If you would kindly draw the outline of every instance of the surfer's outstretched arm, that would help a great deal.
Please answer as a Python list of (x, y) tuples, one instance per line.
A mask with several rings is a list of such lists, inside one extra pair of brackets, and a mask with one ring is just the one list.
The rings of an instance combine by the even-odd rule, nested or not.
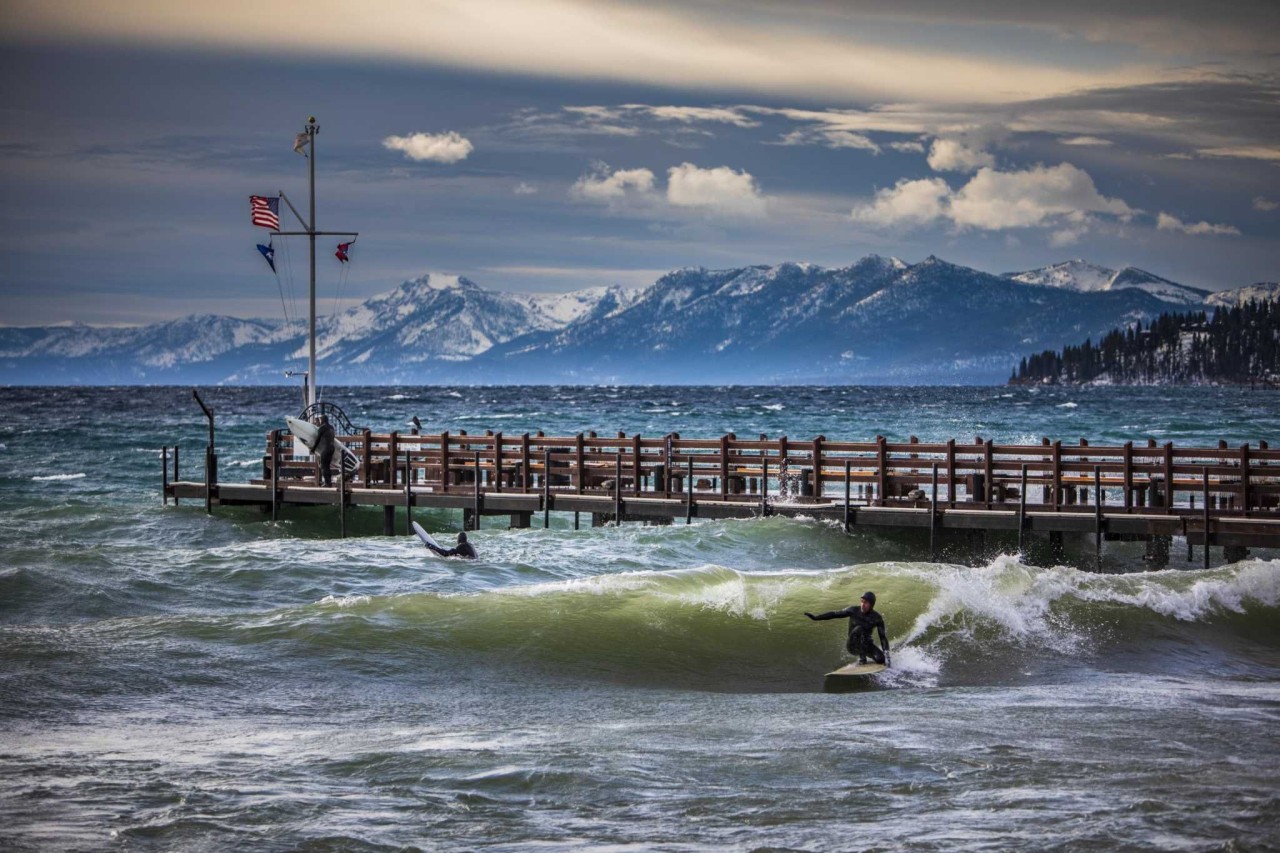
[(849, 610), (830, 611), (820, 614), (815, 614), (808, 612), (804, 614), (812, 620), (818, 621), (839, 618), (848, 618), (850, 614)]

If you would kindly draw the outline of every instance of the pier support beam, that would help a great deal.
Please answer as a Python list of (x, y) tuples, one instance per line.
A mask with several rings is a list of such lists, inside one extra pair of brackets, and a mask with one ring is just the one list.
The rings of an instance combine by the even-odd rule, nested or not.
[(1053, 561), (1057, 563), (1061, 563), (1065, 562), (1066, 552), (1065, 554), (1064, 534), (1060, 531), (1050, 531), (1048, 535), (1050, 556)]
[(1224, 546), (1223, 551), (1224, 560), (1228, 563), (1233, 563), (1241, 561), (1248, 558), (1249, 554), (1249, 548), (1242, 546)]
[(531, 527), (532, 512), (518, 512), (516, 513), (511, 513), (509, 517), (510, 518), (509, 525), (510, 529), (526, 529)]
[(1147, 539), (1144, 558), (1155, 567), (1164, 568), (1168, 566), (1171, 548), (1172, 536), (1154, 535)]
[(463, 531), (474, 531), (479, 529), (479, 524), (480, 516), (474, 509), (468, 508), (463, 508)]
[(395, 533), (394, 527), (395, 515), (395, 507), (392, 505), (387, 505), (383, 507), (383, 535), (392, 537)]

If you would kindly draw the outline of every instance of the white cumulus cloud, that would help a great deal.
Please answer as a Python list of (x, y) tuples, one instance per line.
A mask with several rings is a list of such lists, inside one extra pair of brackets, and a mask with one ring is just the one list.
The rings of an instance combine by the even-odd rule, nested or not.
[(390, 150), (402, 151), (409, 159), (416, 161), (428, 161), (444, 163), (453, 163), (463, 160), (473, 151), (474, 147), (470, 141), (456, 132), (450, 131), (439, 134), (434, 134), (419, 132), (404, 136), (388, 136), (383, 141), (383, 146)]
[(1157, 219), (1157, 230), (1179, 232), (1191, 235), (1241, 235), (1239, 229), (1233, 226), (1224, 224), (1213, 224), (1203, 221), (1196, 223), (1184, 223), (1180, 218), (1164, 212), (1160, 212)]
[(631, 194), (647, 194), (653, 192), (655, 181), (654, 173), (650, 169), (642, 168), (611, 171), (609, 166), (602, 162), (596, 162), (591, 171), (581, 176), (572, 187), (570, 192), (573, 197), (588, 201), (609, 203), (619, 201)]
[(523, 181), (520, 181), (513, 189), (513, 194), (522, 196), (535, 194), (539, 191), (536, 186)]
[(988, 152), (971, 147), (957, 140), (939, 138), (934, 140), (927, 157), (928, 165), (935, 171), (973, 172), (983, 167), (995, 167), (995, 157)]
[(918, 141), (901, 141), (889, 143), (889, 147), (896, 151), (907, 152), (924, 153), (924, 148), (923, 143)]
[(745, 171), (736, 171), (726, 166), (704, 169), (688, 162), (668, 169), (667, 199), (669, 203), (677, 207), (698, 208), (732, 216), (759, 217), (766, 213), (766, 202), (753, 176)]
[(855, 221), (878, 226), (885, 226), (901, 224), (914, 225), (927, 224), (945, 215), (947, 201), (951, 191), (947, 183), (941, 178), (910, 180), (903, 178), (894, 187), (879, 190), (871, 203), (853, 208), (851, 215)]
[(1104, 197), (1097, 189), (1089, 174), (1069, 163), (1051, 167), (1039, 166), (1025, 171), (1001, 172), (985, 166), (958, 190), (952, 190), (943, 178), (912, 180), (903, 178), (894, 187), (879, 190), (871, 201), (853, 208), (850, 215), (854, 221), (875, 226), (924, 226), (936, 221), (948, 223), (959, 230), (974, 229), (993, 231), (1032, 227), (1053, 227), (1058, 229), (1051, 238), (1055, 246), (1071, 245), (1090, 229), (1099, 216), (1111, 216), (1127, 221), (1138, 212), (1119, 199)]
[(1259, 211), (1268, 212), (1276, 210), (1280, 205), (1276, 202), (1260, 195), (1253, 198), (1253, 208)]
[(1061, 218), (1091, 213), (1108, 214), (1127, 220), (1136, 212), (1123, 201), (1102, 196), (1088, 173), (1068, 163), (1051, 167), (1038, 166), (1025, 171), (1001, 172), (984, 167), (952, 197), (949, 209), (950, 218), (960, 228), (971, 227), (988, 230), (1035, 226), (1051, 223)]

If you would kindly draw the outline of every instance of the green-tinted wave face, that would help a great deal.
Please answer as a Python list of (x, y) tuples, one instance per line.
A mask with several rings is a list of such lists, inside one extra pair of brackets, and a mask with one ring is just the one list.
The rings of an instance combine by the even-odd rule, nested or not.
[(302, 658), (321, 656), (358, 668), (385, 667), (437, 671), (477, 668), (500, 678), (566, 678), (745, 692), (815, 689), (823, 672), (843, 662), (847, 621), (810, 622), (803, 612), (840, 609), (856, 602), (865, 589), (875, 589), (888, 629), (894, 665), (877, 685), (987, 684), (1045, 680), (1067, 668), (1108, 667), (1112, 661), (1174, 673), (1187, 666), (1229, 666), (1242, 675), (1277, 655), (1280, 633), (1275, 627), (1280, 599), (1280, 561), (1249, 561), (1209, 571), (1098, 575), (1067, 568), (1032, 568), (1007, 557), (976, 567), (920, 563), (874, 563), (824, 571), (743, 572), (713, 565), (674, 571), (639, 571), (503, 587), (475, 593), (329, 597), (319, 603), (253, 616), (196, 620), (176, 627), (173, 620), (127, 620), (116, 627), (130, 634), (177, 630), (205, 641), (245, 644), (284, 643)]

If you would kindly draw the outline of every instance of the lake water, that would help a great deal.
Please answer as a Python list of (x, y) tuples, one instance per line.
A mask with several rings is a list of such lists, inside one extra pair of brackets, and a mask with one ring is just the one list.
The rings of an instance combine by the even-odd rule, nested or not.
[[(254, 510), (161, 506), (159, 447), (181, 444), (185, 477), (198, 478), (207, 430), (187, 388), (0, 389), (0, 807), (0, 848), (8, 850), (387, 850), (406, 849), (761, 850), (1276, 850), (1280, 824), (1280, 560), (1266, 552), (1203, 571), (1177, 540), (1169, 569), (1141, 572), (1140, 544), (1113, 545), (1107, 575), (995, 553), (976, 562), (928, 562), (910, 541), (844, 534), (836, 524), (772, 518), (573, 530), (570, 517), (546, 529), (507, 530), (486, 519), (476, 562), (431, 559), (414, 537), (383, 537), (381, 512), (356, 512), (353, 538), (338, 539), (334, 509), (288, 509), (276, 524)], [(817, 388), (328, 388), (359, 426), (400, 430), (416, 414), (427, 431), (543, 430), (809, 437), (1037, 441), (1280, 442), (1280, 394), (1233, 389)], [(246, 479), (260, 466), (266, 432), (300, 407), (297, 388), (211, 388), (223, 481)], [(822, 675), (843, 661), (844, 622), (809, 622), (802, 611), (844, 608), (868, 588), (877, 591), (893, 648), (893, 668), (856, 693), (823, 694)], [(460, 512), (414, 512), (442, 539), (460, 527)]]

